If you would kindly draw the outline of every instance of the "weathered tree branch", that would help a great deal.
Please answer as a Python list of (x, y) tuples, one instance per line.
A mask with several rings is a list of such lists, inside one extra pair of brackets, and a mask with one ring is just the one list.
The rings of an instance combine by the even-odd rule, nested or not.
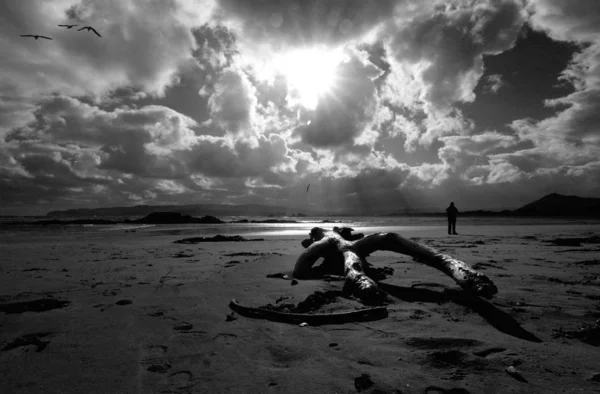
[[(340, 230), (336, 228), (337, 231), (326, 230), (321, 228), (316, 227), (311, 230), (310, 236), (313, 243), (299, 257), (294, 268), (293, 276), (300, 279), (305, 278), (310, 278), (312, 275), (312, 267), (320, 257), (324, 257), (326, 261), (323, 263), (335, 266), (335, 262), (339, 261), (343, 263), (343, 272), (346, 277), (344, 286), (344, 290), (349, 293), (357, 296), (365, 301), (372, 301), (381, 298), (382, 294), (375, 282), (365, 274), (363, 266), (366, 262), (357, 254), (354, 248), (354, 242), (344, 239), (340, 234)], [(335, 259), (335, 255), (342, 255), (343, 259)]]
[(351, 229), (340, 229), (336, 228), (332, 231), (316, 227), (311, 230), (310, 239), (302, 243), (308, 247), (299, 257), (295, 265), (293, 275), (300, 279), (313, 277), (313, 266), (319, 258), (324, 257), (324, 265), (329, 265), (334, 270), (343, 265), (343, 272), (346, 277), (344, 290), (359, 297), (365, 301), (372, 301), (381, 297), (381, 292), (375, 282), (365, 274), (364, 268), (367, 264), (365, 258), (372, 253), (378, 250), (385, 250), (410, 255), (417, 261), (442, 271), (456, 281), (462, 288), (473, 292), (478, 295), (488, 298), (497, 293), (497, 289), (490, 279), (475, 270), (465, 263), (449, 255), (438, 252), (434, 249), (406, 239), (395, 233), (378, 233), (353, 241), (343, 238), (357, 239), (350, 234)]
[(486, 298), (491, 298), (498, 290), (491, 280), (484, 275), (476, 271), (469, 265), (447, 254), (442, 253), (432, 248), (404, 238), (397, 234), (393, 233), (376, 233), (368, 236), (355, 242), (354, 247), (362, 258), (366, 258), (370, 254), (378, 250), (382, 250), (391, 251), (408, 255), (414, 258), (416, 261), (437, 269), (454, 279), (463, 289), (471, 291)]
[(279, 312), (261, 308), (256, 308), (240, 305), (238, 301), (233, 299), (228, 306), (242, 316), (296, 324), (303, 323), (307, 323), (311, 325), (334, 324), (342, 324), (348, 322), (379, 320), (388, 316), (386, 307), (375, 307), (349, 311), (344, 312), (322, 313), (299, 313)]

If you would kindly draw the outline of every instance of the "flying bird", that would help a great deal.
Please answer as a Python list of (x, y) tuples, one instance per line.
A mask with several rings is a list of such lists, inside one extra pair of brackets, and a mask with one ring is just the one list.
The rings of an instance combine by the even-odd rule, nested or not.
[(36, 35), (19, 35), (22, 37), (31, 37), (36, 39), (37, 40), (38, 38), (42, 38), (50, 40), (54, 40), (51, 38), (46, 36)]
[(98, 37), (102, 37), (93, 27), (89, 26), (84, 26), (86, 27), (83, 27), (77, 30), (79, 31), (84, 30), (93, 31)]
[(307, 193), (309, 191), (310, 185), (309, 183), (306, 190)]
[(74, 27), (78, 26), (80, 25), (76, 24), (69, 25), (62, 24), (57, 26), (62, 27), (67, 27), (65, 28), (70, 29)]

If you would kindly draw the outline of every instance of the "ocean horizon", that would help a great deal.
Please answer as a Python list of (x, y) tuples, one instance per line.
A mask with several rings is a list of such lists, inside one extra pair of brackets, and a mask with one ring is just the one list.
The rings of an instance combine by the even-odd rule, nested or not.
[[(329, 229), (335, 227), (351, 227), (357, 232), (368, 234), (379, 232), (392, 232), (414, 236), (421, 234), (446, 234), (446, 218), (429, 216), (393, 217), (307, 217), (300, 219), (291, 217), (276, 219), (283, 220), (296, 220), (292, 223), (265, 223), (260, 221), (275, 219), (271, 217), (256, 217), (224, 216), (219, 218), (226, 223), (216, 224), (150, 224), (128, 223), (106, 224), (34, 224), (40, 217), (23, 218), (22, 222), (14, 220), (10, 223), (0, 223), (0, 235), (3, 239), (26, 233), (39, 235), (86, 234), (112, 232), (138, 232), (142, 231), (159, 235), (183, 235), (209, 237), (217, 235), (239, 235), (246, 237), (274, 238), (279, 237), (296, 237), (308, 234), (313, 227), (321, 227)], [(579, 229), (583, 231), (599, 231), (600, 219), (572, 218), (554, 217), (550, 218), (532, 217), (465, 217), (458, 219), (457, 226), (460, 235), (472, 235), (488, 233), (498, 226), (511, 227), (511, 231), (525, 234), (535, 232), (536, 228), (550, 226), (553, 232), (563, 229)], [(120, 221), (123, 217), (104, 217), (101, 219)], [(256, 223), (234, 223), (242, 219), (252, 220)], [(71, 218), (60, 218), (65, 221)]]

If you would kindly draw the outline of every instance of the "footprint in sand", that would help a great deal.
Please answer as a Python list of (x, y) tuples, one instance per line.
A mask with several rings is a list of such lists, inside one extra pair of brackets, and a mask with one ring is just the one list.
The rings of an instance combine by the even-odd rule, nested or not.
[(355, 389), (359, 392), (369, 389), (374, 384), (372, 380), (371, 379), (369, 374), (364, 373), (358, 377), (357, 376), (354, 380)]
[(146, 384), (150, 384), (153, 389), (161, 388), (165, 389), (151, 392), (172, 392), (174, 388), (176, 393), (180, 390), (189, 390), (200, 382), (194, 382), (194, 376), (192, 372), (188, 370), (179, 370), (172, 371), (173, 366), (165, 360), (165, 355), (168, 351), (168, 347), (163, 345), (148, 345), (143, 348), (140, 364), (143, 370), (148, 372)]
[(468, 390), (464, 388), (456, 388), (446, 389), (436, 386), (430, 386), (425, 389), (425, 393), (428, 394), (437, 394), (441, 393), (446, 394), (469, 394)]
[(508, 349), (501, 347), (491, 347), (482, 350), (473, 352), (474, 355), (481, 357), (486, 357), (489, 355), (506, 351)]
[(233, 261), (228, 261), (230, 262), (225, 263), (224, 267), (229, 268), (241, 263), (240, 261), (236, 260), (231, 260)]
[(166, 373), (172, 366), (162, 358), (168, 349), (168, 346), (158, 345), (150, 345), (143, 348), (143, 355), (141, 359), (140, 363), (147, 371), (155, 373)]
[(108, 289), (102, 292), (102, 296), (109, 297), (113, 296), (112, 297), (116, 296), (121, 293), (118, 290), (114, 289)]
[(178, 389), (186, 389), (191, 388), (192, 385), (193, 375), (190, 371), (186, 370), (181, 370), (183, 371), (179, 371), (171, 373), (168, 378), (168, 383), (170, 387), (174, 386)]
[(34, 347), (36, 352), (42, 352), (51, 341), (41, 339), (51, 335), (51, 332), (43, 332), (41, 333), (37, 333), (25, 334), (19, 337), (15, 338), (0, 349), (2, 351), (7, 351), (19, 348), (23, 348), (22, 351), (27, 352)]
[(193, 327), (193, 325), (189, 323), (185, 322), (182, 322), (175, 324), (173, 327), (174, 330), (179, 331), (188, 331), (192, 329)]
[(174, 254), (170, 257), (177, 258), (189, 258), (194, 257), (194, 254), (192, 253), (179, 252), (179, 253)]

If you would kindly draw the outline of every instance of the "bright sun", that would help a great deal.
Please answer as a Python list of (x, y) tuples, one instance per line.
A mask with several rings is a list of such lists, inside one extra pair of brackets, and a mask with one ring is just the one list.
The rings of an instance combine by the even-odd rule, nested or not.
[(328, 93), (330, 93), (335, 84), (337, 75), (336, 74), (337, 68), (342, 60), (341, 54), (337, 51), (320, 48), (308, 48), (292, 51), (280, 56), (275, 59), (272, 65), (274, 72), (285, 76), (287, 81), (288, 87), (291, 97), (296, 99), (299, 104), (308, 109), (314, 110), (319, 102), (319, 98)]

